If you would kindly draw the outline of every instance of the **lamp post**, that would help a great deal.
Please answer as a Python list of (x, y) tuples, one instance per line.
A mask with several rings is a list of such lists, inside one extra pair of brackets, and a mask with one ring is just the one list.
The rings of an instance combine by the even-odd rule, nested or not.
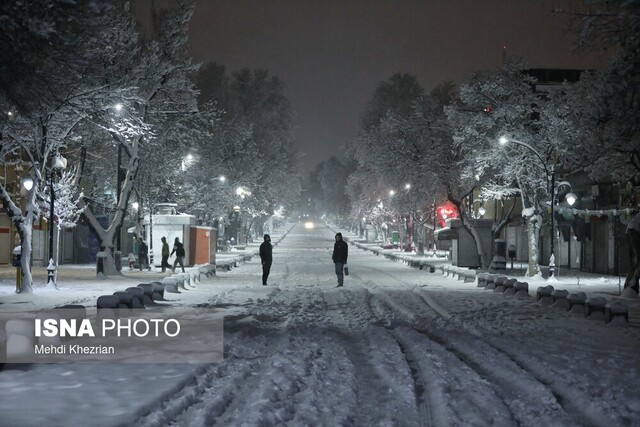
[[(555, 166), (552, 162), (550, 166), (550, 171), (545, 161), (537, 150), (533, 147), (525, 142), (520, 141), (506, 136), (501, 136), (499, 139), (499, 144), (503, 146), (510, 142), (523, 146), (533, 152), (540, 161), (545, 171), (547, 179), (550, 181), (551, 204), (550, 227), (551, 232), (550, 247), (550, 256), (549, 260), (550, 278), (554, 278), (555, 268), (554, 243), (555, 238), (554, 221), (554, 210), (556, 189), (555, 180)], [(572, 192), (567, 195), (567, 200), (571, 206), (574, 202), (575, 204), (576, 196)], [(573, 202), (571, 202), (569, 198), (571, 195)], [(562, 184), (567, 183), (563, 180)]]
[(53, 157), (49, 173), (50, 195), (49, 224), (49, 264), (47, 268), (48, 275), (47, 280), (47, 285), (51, 282), (57, 289), (56, 276), (56, 265), (54, 261), (54, 219), (55, 195), (54, 182), (56, 177), (66, 168), (67, 160), (58, 154)]

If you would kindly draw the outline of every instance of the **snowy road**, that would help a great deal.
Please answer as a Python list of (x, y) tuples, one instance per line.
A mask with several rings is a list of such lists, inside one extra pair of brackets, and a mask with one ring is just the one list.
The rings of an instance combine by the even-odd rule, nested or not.
[[(331, 260), (333, 232), (322, 225), (308, 231), (298, 224), (275, 249), (269, 288), (260, 286), (260, 261), (254, 260), (198, 287), (182, 304), (198, 305), (194, 297), (225, 314), (225, 361), (217, 365), (173, 368), (160, 375), (141, 375), (135, 390), (146, 390), (137, 407), (131, 403), (134, 387), (105, 385), (114, 391), (108, 404), (122, 409), (110, 420), (108, 410), (86, 407), (84, 414), (100, 413), (90, 425), (134, 424), (139, 426), (282, 425), (515, 426), (587, 426), (640, 425), (639, 373), (637, 359), (640, 348), (640, 330), (618, 327), (536, 303), (531, 299), (520, 300), (405, 266), (350, 246), (349, 265), (351, 274), (338, 290)], [(4, 372), (0, 379), (16, 383), (31, 380), (38, 371), (41, 379), (63, 371), (81, 383), (83, 376), (105, 375), (102, 368), (84, 371), (74, 365), (49, 365), (26, 372)], [(71, 391), (46, 402), (57, 415), (74, 395)], [(116, 367), (125, 371), (157, 368), (125, 365)], [(10, 391), (0, 385), (0, 401), (10, 397)]]
[[(640, 423), (640, 401), (636, 395), (638, 372), (635, 361), (640, 345), (637, 331), (612, 327), (540, 306), (531, 301), (518, 301), (456, 282), (453, 290), (443, 277), (414, 270), (351, 247), (349, 262), (351, 273), (344, 289), (337, 289), (330, 259), (333, 232), (323, 226), (309, 231), (297, 226), (274, 251), (273, 288), (233, 286), (220, 292), (210, 304), (228, 311), (225, 323), (226, 362), (220, 366), (212, 366), (201, 374), (198, 382), (179, 392), (178, 401), (141, 419), (139, 425), (277, 425), (285, 423), (298, 425), (630, 425)], [(254, 262), (230, 273), (234, 282), (259, 282), (259, 264)]]

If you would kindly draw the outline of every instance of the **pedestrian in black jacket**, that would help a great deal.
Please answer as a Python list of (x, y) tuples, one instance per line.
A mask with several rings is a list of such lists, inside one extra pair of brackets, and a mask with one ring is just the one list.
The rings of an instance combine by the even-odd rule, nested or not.
[(341, 233), (337, 233), (335, 236), (336, 243), (335, 241), (332, 257), (334, 264), (338, 282), (338, 287), (342, 287), (344, 279), (344, 268), (347, 263), (348, 253), (348, 247), (347, 243), (343, 239)]
[(270, 271), (272, 263), (272, 246), (270, 237), (267, 233), (264, 236), (264, 242), (260, 246), (259, 251), (263, 269), (262, 282), (263, 286), (267, 286), (267, 281)]
[(176, 258), (173, 264), (172, 272), (175, 272), (175, 269), (178, 264), (180, 265), (183, 273), (185, 272), (184, 265), (185, 250), (183, 243), (180, 242), (178, 237), (176, 237), (174, 243), (173, 249), (170, 255), (171, 257), (175, 252)]
[(139, 268), (141, 272), (144, 268), (150, 270), (148, 255), (148, 247), (141, 237), (139, 237), (138, 240), (139, 243), (138, 250)]

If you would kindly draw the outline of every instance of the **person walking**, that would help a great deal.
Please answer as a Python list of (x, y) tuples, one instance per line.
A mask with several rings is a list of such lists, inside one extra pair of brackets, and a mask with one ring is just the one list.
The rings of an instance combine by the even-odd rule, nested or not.
[(270, 271), (272, 264), (272, 246), (271, 242), (270, 235), (266, 234), (264, 236), (264, 242), (260, 245), (259, 252), (262, 264), (263, 273), (262, 278), (262, 282), (263, 286), (267, 286), (267, 281)]
[(167, 268), (172, 268), (168, 261), (168, 259), (170, 255), (170, 249), (165, 236), (161, 237), (162, 247), (161, 251), (162, 259), (161, 264), (162, 272), (165, 273)]
[(341, 232), (335, 235), (335, 242), (332, 257), (334, 264), (335, 268), (335, 272), (337, 276), (338, 283), (337, 287), (342, 287), (344, 280), (344, 268), (347, 263), (348, 253), (348, 247), (347, 243), (343, 240)]
[(148, 257), (148, 246), (140, 236), (138, 239), (138, 252), (139, 268), (141, 272), (145, 268), (150, 270), (149, 262)]
[(185, 251), (183, 243), (180, 242), (178, 237), (176, 237), (174, 243), (173, 249), (169, 256), (172, 256), (175, 252), (176, 258), (173, 264), (172, 271), (173, 273), (178, 263), (180, 265), (183, 273), (185, 272), (183, 261), (185, 256)]

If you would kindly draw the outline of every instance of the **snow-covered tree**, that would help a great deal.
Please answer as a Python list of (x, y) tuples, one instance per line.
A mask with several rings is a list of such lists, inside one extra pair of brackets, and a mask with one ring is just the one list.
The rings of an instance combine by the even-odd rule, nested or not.
[[(55, 257), (54, 261), (55, 265), (59, 265), (59, 258), (60, 236), (61, 230), (75, 228), (85, 208), (79, 207), (84, 196), (83, 192), (78, 192), (77, 183), (77, 168), (74, 167), (61, 173), (60, 179), (53, 182), (54, 212), (54, 220), (56, 227), (56, 240)], [(51, 186), (49, 186), (42, 208), (42, 213), (46, 218), (50, 218), (51, 194)], [(54, 224), (49, 224), (50, 228)], [(53, 283), (57, 283), (56, 279)]]
[(91, 113), (93, 103), (105, 96), (104, 86), (93, 78), (96, 74), (94, 57), (104, 46), (105, 41), (94, 36), (106, 21), (101, 18), (114, 10), (112, 2), (77, 4), (53, 0), (37, 0), (33, 2), (3, 2), (0, 8), (0, 31), (3, 47), (0, 75), (0, 134), (1, 141), (0, 159), (5, 165), (24, 164), (34, 182), (34, 188), (27, 192), (24, 213), (5, 184), (0, 191), (0, 196), (21, 239), (22, 251), (23, 292), (32, 292), (31, 255), (32, 225), (40, 213), (40, 206), (46, 187), (46, 177), (53, 157), (73, 145), (81, 125)]
[[(574, 19), (574, 29), (579, 33), (579, 46), (588, 49), (605, 48), (613, 52), (609, 63), (600, 70), (583, 73), (581, 79), (569, 93), (569, 106), (575, 113), (574, 120), (568, 122), (567, 127), (579, 128), (582, 133), (579, 143), (571, 144), (567, 149), (571, 166), (585, 169), (594, 180), (610, 180), (623, 185), (629, 185), (636, 192), (640, 191), (640, 5), (638, 1), (615, 0), (592, 0), (577, 7), (564, 8)], [(632, 287), (638, 294), (640, 274), (640, 211), (627, 227), (632, 267), (625, 281), (625, 287)]]
[[(195, 91), (188, 75), (195, 69), (185, 52), (188, 22), (193, 8), (181, 4), (174, 9), (169, 10), (158, 24), (157, 38), (139, 43), (135, 25), (124, 9), (115, 19), (110, 33), (100, 35), (104, 37), (110, 36), (113, 43), (110, 51), (113, 55), (108, 62), (103, 62), (105, 84), (118, 88), (127, 88), (131, 93), (110, 104), (103, 104), (101, 112), (92, 117), (95, 126), (101, 133), (97, 136), (114, 148), (111, 157), (120, 149), (122, 154), (122, 181), (120, 189), (114, 187), (113, 191), (117, 196), (117, 202), (107, 227), (103, 227), (98, 220), (90, 199), (86, 199), (88, 207), (83, 213), (99, 241), (101, 250), (105, 253), (104, 274), (108, 275), (116, 272), (114, 257), (115, 240), (127, 212), (127, 205), (134, 190), (141, 162), (146, 160), (145, 153), (149, 148), (148, 144), (155, 136), (168, 134), (164, 130), (180, 123), (197, 111)], [(86, 145), (87, 151), (91, 151), (93, 145)], [(93, 161), (90, 156), (86, 156), (85, 161)], [(83, 166), (83, 172), (91, 169)]]
[[(390, 191), (401, 191), (408, 182), (412, 185), (412, 192), (419, 194), (425, 191), (434, 194), (423, 186), (431, 186), (433, 181), (428, 177), (428, 172), (420, 163), (415, 144), (416, 133), (406, 125), (406, 120), (414, 113), (414, 104), (424, 96), (424, 90), (413, 75), (397, 73), (378, 85), (364, 113), (359, 134), (347, 147), (347, 157), (352, 161), (356, 168), (349, 177), (347, 189), (349, 197), (353, 205), (353, 215), (359, 218), (365, 217), (379, 229), (380, 225), (390, 219), (398, 221), (407, 217), (416, 204), (401, 205), (389, 195)], [(400, 229), (405, 235), (406, 227)]]
[[(240, 205), (253, 219), (253, 228), (257, 231), (278, 206), (292, 207), (301, 193), (301, 174), (296, 165), (295, 151), (293, 147), (293, 134), (294, 116), (288, 100), (284, 95), (284, 86), (281, 81), (264, 70), (241, 70), (228, 77), (223, 67), (208, 63), (197, 75), (195, 80), (203, 89), (199, 100), (202, 111), (199, 127), (207, 137), (193, 138), (193, 149), (196, 154), (196, 161), (191, 167), (197, 174), (188, 177), (195, 186), (200, 182), (209, 182), (211, 191), (201, 209), (220, 211), (226, 209), (228, 214), (234, 205)], [(251, 195), (241, 200), (235, 191), (240, 187), (250, 191)], [(203, 205), (203, 199), (186, 202), (194, 206)], [(222, 174), (227, 178), (222, 184), (219, 179)]]

